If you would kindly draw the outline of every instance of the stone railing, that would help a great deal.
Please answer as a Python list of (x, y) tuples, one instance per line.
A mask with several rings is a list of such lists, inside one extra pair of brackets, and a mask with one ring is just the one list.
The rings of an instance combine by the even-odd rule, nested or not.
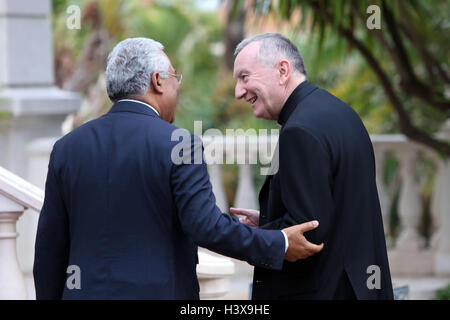
[(16, 223), (25, 210), (29, 208), (37, 212), (41, 210), (44, 196), (43, 191), (8, 171), (0, 167), (0, 299), (27, 299), (27, 291), (24, 276), (19, 266), (16, 251), (16, 239), (18, 235), (16, 231)]
[[(412, 142), (402, 135), (375, 135), (371, 137), (374, 147), (377, 172), (376, 171), (377, 184), (386, 236), (391, 272), (393, 276), (429, 276), (435, 274), (435, 251), (437, 243), (430, 241), (433, 245), (426, 245), (426, 239), (420, 232), (420, 228), (423, 224), (423, 217), (426, 207), (422, 195), (425, 178), (430, 177), (419, 176), (417, 168), (421, 162), (428, 161), (433, 167), (438, 168), (440, 160), (435, 152), (421, 145)], [(385, 185), (384, 178), (386, 161), (389, 156), (398, 162), (397, 176), (390, 185)], [(399, 193), (396, 207), (399, 221), (395, 239), (391, 236), (394, 232), (390, 228), (390, 222), (395, 194), (399, 189)], [(439, 218), (435, 207), (431, 208), (434, 214), (429, 218), (433, 219), (428, 224), (429, 229), (434, 229)], [(433, 202), (439, 201), (438, 185), (434, 185)], [(434, 175), (438, 178), (442, 170), (434, 170)], [(435, 235), (435, 230), (431, 230)]]

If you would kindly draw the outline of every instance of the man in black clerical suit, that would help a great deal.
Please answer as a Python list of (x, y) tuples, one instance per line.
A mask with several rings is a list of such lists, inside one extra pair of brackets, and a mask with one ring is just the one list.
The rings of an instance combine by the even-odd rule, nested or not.
[(285, 261), (281, 271), (269, 270), (255, 266), (252, 299), (393, 299), (393, 293), (375, 177), (374, 153), (370, 138), (358, 114), (346, 104), (328, 92), (307, 81), (303, 60), (297, 48), (286, 38), (278, 34), (262, 34), (243, 40), (237, 47), (235, 53), (234, 76), (237, 80), (235, 92), (236, 99), (244, 99), (251, 104), (255, 117), (276, 121), (282, 126), (278, 142), (279, 156), (278, 172), (268, 176), (259, 195), (260, 211), (243, 209), (231, 209), (234, 213), (245, 216), (243, 223), (266, 229), (279, 229), (313, 219), (320, 221), (320, 226), (307, 234), (308, 241), (325, 244), (321, 253), (293, 263)]

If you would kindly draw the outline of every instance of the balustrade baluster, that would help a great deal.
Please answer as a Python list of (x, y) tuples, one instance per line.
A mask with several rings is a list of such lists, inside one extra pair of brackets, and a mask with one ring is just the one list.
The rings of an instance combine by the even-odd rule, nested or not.
[(24, 277), (19, 265), (16, 252), (16, 239), (18, 235), (16, 231), (16, 223), (19, 217), (22, 215), (25, 208), (0, 194), (0, 300), (13, 299), (23, 300), (27, 298), (27, 294)]

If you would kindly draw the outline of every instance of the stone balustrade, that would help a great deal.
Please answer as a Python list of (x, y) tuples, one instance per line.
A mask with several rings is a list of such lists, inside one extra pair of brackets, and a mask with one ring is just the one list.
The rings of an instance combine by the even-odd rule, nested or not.
[(27, 291), (24, 276), (18, 262), (16, 250), (16, 239), (19, 235), (16, 231), (16, 223), (25, 210), (29, 208), (39, 212), (42, 206), (44, 196), (43, 192), (26, 181), (6, 170), (0, 167), (0, 300), (5, 299), (18, 299), (22, 300), (27, 298)]
[(204, 300), (219, 299), (223, 298), (228, 292), (230, 279), (235, 274), (235, 264), (229, 259), (211, 252), (201, 247), (198, 252), (199, 263), (196, 270), (200, 286), (200, 299)]
[[(417, 169), (420, 161), (428, 160), (437, 167), (439, 160), (435, 153), (421, 145), (411, 142), (402, 135), (381, 135), (372, 137), (377, 169), (377, 185), (382, 209), (383, 219), (386, 235), (391, 272), (393, 276), (430, 276), (434, 274), (434, 254), (432, 248), (426, 245), (426, 238), (419, 232), (423, 221), (424, 210), (426, 209), (422, 194), (423, 190), (423, 181), (419, 178)], [(384, 179), (384, 167), (388, 156), (395, 158), (398, 162), (399, 166), (397, 173), (400, 184), (400, 190), (397, 207), (399, 223), (396, 239), (391, 238), (394, 231), (390, 229), (392, 209), (396, 188), (385, 184)]]

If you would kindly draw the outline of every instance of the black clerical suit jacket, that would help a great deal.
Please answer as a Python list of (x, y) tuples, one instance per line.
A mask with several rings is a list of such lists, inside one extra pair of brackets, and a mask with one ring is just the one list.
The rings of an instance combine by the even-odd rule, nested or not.
[(280, 229), (315, 219), (319, 220), (319, 228), (304, 234), (308, 240), (316, 244), (325, 243), (321, 252), (306, 259), (292, 263), (285, 261), (281, 272), (255, 267), (252, 299), (393, 299), (393, 294), (380, 206), (375, 179), (375, 168), (373, 148), (369, 135), (356, 112), (333, 95), (305, 80), (294, 90), (281, 110), (278, 121), (282, 127), (279, 138), (279, 164), (277, 173), (267, 177), (259, 195), (260, 207), (260, 227), (264, 229)]

